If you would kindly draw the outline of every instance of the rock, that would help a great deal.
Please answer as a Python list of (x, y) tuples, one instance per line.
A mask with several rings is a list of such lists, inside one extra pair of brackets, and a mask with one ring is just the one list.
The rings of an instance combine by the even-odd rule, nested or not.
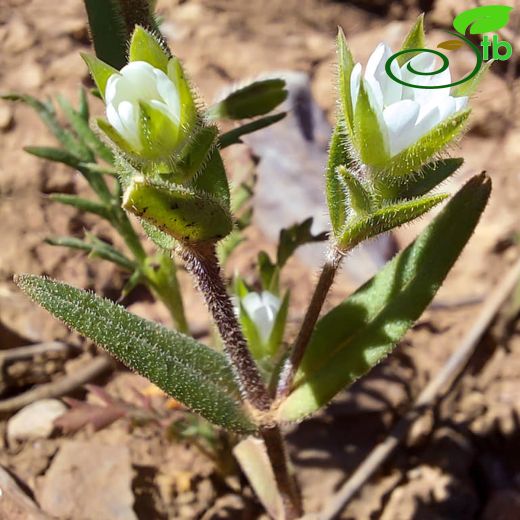
[(17, 90), (23, 91), (26, 90), (35, 89), (41, 87), (43, 83), (43, 72), (42, 68), (38, 63), (34, 62), (30, 62), (20, 66), (20, 67), (16, 72), (16, 76)]
[(44, 399), (35, 402), (22, 409), (9, 419), (7, 426), (7, 437), (10, 444), (20, 441), (26, 441), (49, 437), (54, 428), (54, 420), (63, 414), (68, 409), (62, 402), (55, 399)]
[[(243, 138), (260, 160), (258, 167), (258, 180), (255, 191), (255, 222), (269, 240), (277, 241), (280, 229), (302, 221), (310, 216), (314, 217), (313, 231), (318, 232), (330, 229), (324, 194), (324, 174), (328, 153), (328, 144), (332, 130), (324, 114), (312, 97), (309, 78), (305, 73), (293, 72), (272, 74), (286, 79), (289, 93), (288, 99), (281, 109), (289, 112), (285, 119), (279, 123)], [(387, 234), (361, 245), (345, 260), (343, 272), (357, 283), (363, 282), (375, 273), (397, 251), (391, 234)], [(297, 251), (301, 259), (313, 269), (322, 265), (326, 245), (322, 243), (304, 246)]]
[(30, 28), (21, 18), (17, 17), (10, 20), (7, 26), (7, 33), (2, 44), (3, 51), (6, 55), (11, 54), (17, 54), (30, 48), (33, 44), (35, 40), (35, 31)]
[(4, 102), (0, 106), (0, 131), (4, 132), (9, 130), (13, 124), (13, 111), (11, 106)]
[(133, 508), (134, 499), (131, 486), (133, 477), (129, 449), (125, 446), (114, 446), (92, 441), (72, 441), (63, 445), (43, 478), (42, 486), (38, 493), (39, 501), (44, 511), (59, 518), (73, 518), (77, 520), (138, 520)]
[(37, 506), (20, 488), (16, 482), (7, 471), (0, 467), (0, 518), (7, 520), (51, 520), (49, 516), (42, 512)]

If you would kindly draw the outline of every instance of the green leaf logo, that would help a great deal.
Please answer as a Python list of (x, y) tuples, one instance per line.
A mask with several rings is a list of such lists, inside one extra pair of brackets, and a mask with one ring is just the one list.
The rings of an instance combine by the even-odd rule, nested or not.
[(453, 50), (457, 50), (463, 46), (463, 42), (459, 40), (447, 40), (438, 44), (436, 48), (441, 48), (449, 51)]
[(506, 26), (509, 21), (510, 13), (513, 8), (508, 6), (500, 5), (491, 5), (487, 6), (483, 6), (468, 10), (461, 13), (454, 19), (453, 26), (460, 34), (465, 34), (468, 28), (470, 34), (479, 34), (496, 31)]

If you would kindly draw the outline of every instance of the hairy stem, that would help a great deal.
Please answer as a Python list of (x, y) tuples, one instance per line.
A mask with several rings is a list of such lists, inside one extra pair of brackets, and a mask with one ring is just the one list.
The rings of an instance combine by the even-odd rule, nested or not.
[(303, 320), (299, 333), (293, 345), (289, 356), (282, 369), (278, 383), (277, 394), (277, 398), (280, 399), (288, 395), (291, 389), (292, 382), (295, 374), (301, 362), (324, 303), (332, 284), (344, 254), (333, 246), (329, 251), (327, 260), (322, 269), (319, 279)]
[[(214, 244), (208, 245), (181, 249), (181, 255), (185, 262), (187, 270), (193, 275), (213, 317), (224, 343), (224, 349), (234, 369), (241, 388), (245, 396), (255, 408), (266, 413), (270, 409), (272, 401), (264, 381), (250, 353), (222, 278)], [(286, 520), (293, 520), (300, 517), (302, 513), (301, 502), (296, 484), (289, 470), (288, 461), (283, 438), (278, 425), (261, 426), (260, 434), (266, 446), (267, 453), (271, 463), (279, 491), (283, 500)]]
[(260, 434), (265, 444), (268, 456), (271, 462), (278, 489), (282, 498), (285, 512), (285, 520), (293, 520), (301, 517), (303, 513), (301, 497), (294, 478), (289, 469), (289, 463), (284, 441), (278, 426), (261, 427)]
[(217, 258), (214, 244), (206, 244), (198, 247), (183, 248), (181, 254), (186, 264), (186, 268), (194, 277), (218, 328), (220, 334), (224, 343), (224, 350), (234, 369), (242, 391), (251, 404), (259, 410), (264, 411), (269, 410), (271, 402), (265, 383), (249, 350), (239, 324), (232, 304), (223, 281), (219, 264)]

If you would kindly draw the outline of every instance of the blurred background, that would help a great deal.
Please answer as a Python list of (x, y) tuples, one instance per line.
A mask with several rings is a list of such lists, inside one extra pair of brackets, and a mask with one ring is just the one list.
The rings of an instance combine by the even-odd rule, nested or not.
[[(54, 145), (53, 139), (30, 107), (0, 101), (0, 469), (10, 477), (10, 501), (0, 501), (0, 518), (140, 519), (195, 518), (262, 518), (262, 510), (244, 480), (222, 468), (185, 436), (176, 436), (157, 421), (138, 426), (126, 417), (129, 406), (139, 408), (144, 400), (177, 414), (176, 405), (139, 377), (114, 364), (92, 374), (93, 390), (77, 384), (60, 392), (87, 404), (79, 426), (74, 417), (59, 429), (38, 426), (41, 416), (55, 416), (51, 405), (10, 424), (21, 406), (1, 403), (90, 367), (98, 352), (29, 302), (12, 283), (14, 273), (28, 272), (48, 275), (117, 300), (127, 275), (110, 263), (86, 259), (85, 254), (43, 243), (49, 235), (83, 236), (88, 231), (113, 242), (118, 240), (104, 222), (48, 200), (51, 192), (89, 195), (86, 181), (66, 167), (38, 159), (23, 152), (24, 145)], [(342, 1), (322, 0), (158, 0), (162, 31), (207, 104), (234, 85), (262, 75), (283, 75), (290, 85), (289, 116), (282, 122), (249, 138), (246, 144), (227, 149), (224, 159), (232, 177), (254, 169), (258, 175), (253, 226), (248, 231), (249, 241), (235, 252), (228, 268), (251, 276), (259, 249), (272, 251), (280, 228), (313, 215), (317, 232), (328, 230), (323, 198), (323, 169), (335, 106), (335, 35), (341, 25), (356, 59), (363, 63), (381, 40), (396, 49), (418, 15), (425, 11), (429, 46), (444, 40), (456, 13), (486, 3), (467, 0)], [(306, 511), (318, 512), (377, 442), (381, 442), (455, 350), (476, 320), (492, 289), (499, 285), (518, 257), (520, 129), (518, 125), (518, 12), (514, 11), (503, 37), (514, 45), (510, 61), (495, 63), (473, 100), (468, 134), (449, 152), (466, 160), (459, 173), (445, 188), (453, 192), (470, 176), (486, 169), (495, 184), (491, 202), (475, 234), (432, 305), (391, 357), (343, 394), (321, 414), (289, 431), (290, 448), (302, 486)], [(442, 402), (415, 422), (392, 455), (345, 508), (341, 519), (472, 519), (515, 520), (520, 518), (520, 337), (516, 323), (518, 301), (513, 300), (497, 308), (471, 362)], [(0, 0), (0, 92), (28, 93), (41, 99), (60, 94), (77, 103), (79, 86), (91, 86), (79, 52), (91, 49), (82, 0)], [(372, 243), (350, 259), (334, 289), (329, 306), (353, 290), (428, 223), (432, 216)], [(294, 333), (306, 306), (323, 253), (319, 246), (306, 249), (290, 262), (283, 283), (293, 294), (289, 332)], [(168, 324), (168, 312), (140, 287), (123, 302), (135, 313)], [(187, 292), (186, 308), (193, 327), (207, 337), (207, 314), (183, 272), (180, 279)], [(450, 54), (454, 77), (462, 77), (472, 60), (463, 50)], [(92, 112), (101, 114), (101, 102), (92, 100)], [(48, 345), (25, 354), (19, 347)], [(40, 506), (22, 507), (27, 496)], [(99, 414), (99, 402), (110, 411)], [(24, 403), (40, 401), (39, 393)]]

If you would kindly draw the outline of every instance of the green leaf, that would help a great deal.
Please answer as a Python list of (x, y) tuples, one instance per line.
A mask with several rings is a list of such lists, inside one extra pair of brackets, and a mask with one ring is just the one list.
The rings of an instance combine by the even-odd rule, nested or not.
[(133, 156), (135, 155), (131, 145), (127, 142), (125, 138), (103, 118), (98, 118), (96, 122), (99, 128), (108, 138), (118, 148), (122, 150), (128, 154)]
[(464, 45), (462, 41), (457, 39), (451, 39), (453, 40), (448, 40), (441, 42), (437, 44), (437, 48), (439, 48), (444, 49), (449, 51), (454, 50), (456, 50), (460, 48)]
[(73, 249), (82, 250), (88, 252), (90, 257), (97, 257), (112, 262), (126, 270), (131, 271), (135, 270), (137, 267), (136, 263), (129, 259), (122, 253), (114, 248), (109, 244), (89, 234), (90, 242), (73, 237), (50, 237), (44, 240), (46, 243), (53, 246), (66, 247)]
[(16, 278), (16, 283), (30, 298), (73, 329), (90, 339), (129, 367), (148, 379), (183, 404), (212, 422), (225, 428), (248, 433), (255, 429), (243, 408), (231, 368), (224, 356), (189, 337), (129, 313), (122, 307), (88, 292), (45, 278), (29, 275), (23, 275)]
[(112, 217), (108, 208), (103, 204), (74, 195), (58, 193), (53, 193), (48, 197), (53, 201), (74, 207), (82, 211), (93, 213), (105, 219), (110, 221)]
[(448, 158), (434, 161), (425, 165), (420, 172), (406, 178), (404, 183), (399, 185), (395, 191), (399, 193), (399, 198), (410, 199), (422, 196), (428, 193), (447, 179), (463, 164), (463, 158)]
[(354, 110), (352, 105), (352, 101), (350, 85), (350, 81), (352, 70), (354, 67), (354, 61), (350, 50), (347, 45), (345, 36), (343, 31), (340, 27), (338, 30), (337, 42), (338, 64), (338, 72), (339, 94), (344, 119), (347, 123), (348, 130), (352, 131), (354, 116)]
[(354, 246), (367, 239), (400, 226), (413, 220), (424, 214), (447, 198), (447, 194), (441, 194), (400, 202), (383, 207), (367, 215), (360, 218), (356, 218), (348, 222), (342, 235), (338, 240), (337, 246), (340, 250), (345, 251), (351, 250)]
[(298, 248), (306, 244), (323, 241), (327, 239), (327, 233), (322, 233), (315, 235), (310, 231), (313, 223), (313, 218), (311, 217), (304, 221), (287, 228), (285, 228), (280, 231), (279, 242), (277, 250), (277, 264), (279, 268), (283, 267), (296, 250)]
[(342, 186), (337, 174), (337, 168), (342, 165), (348, 168), (352, 162), (347, 150), (347, 145), (345, 135), (344, 123), (339, 119), (333, 131), (329, 148), (329, 153), (326, 174), (326, 192), (327, 202), (331, 224), (334, 236), (338, 236), (343, 228), (347, 219), (348, 209), (346, 203), (346, 197)]
[(148, 63), (154, 67), (167, 73), (168, 63), (170, 55), (161, 45), (161, 43), (149, 32), (140, 26), (136, 26), (131, 38), (129, 49), (129, 62), (138, 61), (143, 61)]
[[(68, 101), (63, 96), (59, 95), (57, 98), (59, 104), (80, 140), (83, 143), (91, 148), (95, 154), (105, 161), (111, 164), (114, 162), (114, 157), (112, 151), (104, 144), (90, 127), (87, 119), (86, 121), (80, 112), (76, 112)], [(84, 162), (94, 162), (94, 157), (92, 154), (90, 160), (84, 160)], [(88, 156), (88, 151), (85, 146), (85, 152), (83, 156)]]
[(455, 17), (453, 22), (453, 26), (460, 34), (465, 34), (469, 26), (470, 28), (469, 34), (482, 34), (490, 32), (495, 32), (501, 29), (507, 25), (509, 21), (510, 14), (513, 8), (505, 5), (488, 5), (478, 7), (464, 11)]
[(75, 168), (80, 164), (80, 160), (75, 156), (67, 151), (68, 150), (53, 147), (39, 146), (27, 146), (23, 148), (26, 152), (37, 157), (55, 162), (59, 162)]
[(254, 82), (248, 85), (234, 91), (221, 101), (208, 109), (207, 115), (212, 119), (233, 119), (237, 120), (251, 118), (269, 113), (285, 100), (288, 94), (284, 80), (280, 79), (268, 79)]
[[(415, 23), (405, 38), (400, 50), (415, 49), (424, 49), (426, 46), (426, 42), (424, 28), (424, 14), (421, 14), (417, 19)], [(417, 54), (419, 54), (416, 51), (401, 55), (397, 59), (399, 66), (402, 66)]]
[(0, 98), (12, 101), (18, 101), (24, 103), (34, 109), (37, 113), (42, 121), (57, 139), (65, 148), (70, 154), (75, 156), (80, 160), (87, 162), (91, 160), (91, 154), (76, 138), (72, 133), (63, 128), (57, 119), (56, 114), (51, 102), (44, 103), (33, 97), (28, 95), (8, 94), (0, 97)]
[(123, 207), (143, 220), (151, 224), (163, 232), (184, 243), (191, 244), (207, 241), (217, 241), (228, 235), (232, 229), (232, 223), (231, 216), (223, 206), (214, 199), (202, 193), (194, 192), (183, 188), (177, 185), (169, 185), (142, 178), (135, 178), (126, 190), (124, 196)]
[(451, 200), (443, 210), (410, 246), (388, 263), (378, 274), (342, 303), (319, 320), (295, 378), (293, 388), (287, 399), (281, 403), (277, 418), (282, 421), (298, 420), (314, 412), (326, 404), (342, 389), (363, 375), (372, 367), (388, 355), (429, 304), (472, 234), (486, 205), (491, 189), (490, 179), (482, 174), (471, 179)]
[(104, 99), (107, 82), (110, 77), (115, 74), (119, 74), (118, 70), (114, 68), (97, 57), (86, 53), (79, 53), (85, 62), (96, 85), (103, 99)]
[(354, 137), (362, 162), (370, 166), (377, 167), (385, 167), (389, 160), (388, 144), (382, 129), (384, 127), (380, 124), (377, 113), (372, 107), (366, 84), (364, 78), (360, 82), (359, 92), (355, 109), (354, 120)]
[[(126, 23), (122, 9), (121, 1), (116, 0), (84, 0), (85, 7), (87, 12), (91, 35), (95, 51), (99, 59), (117, 69), (121, 69), (126, 64), (126, 52), (128, 36)], [(104, 89), (98, 83), (101, 92), (104, 93)]]
[(87, 95), (84, 88), (80, 88), (79, 93), (79, 99), (80, 97), (78, 111), (81, 117), (88, 123), (90, 118), (90, 110)]
[(286, 116), (286, 112), (270, 115), (263, 117), (222, 134), (219, 139), (219, 147), (223, 149), (234, 144), (238, 144), (242, 142), (241, 137), (272, 125), (281, 120)]
[(486, 76), (494, 60), (490, 60), (485, 62), (475, 76), (468, 80), (452, 88), (451, 95), (455, 97), (466, 96), (471, 96), (475, 93), (484, 77)]

